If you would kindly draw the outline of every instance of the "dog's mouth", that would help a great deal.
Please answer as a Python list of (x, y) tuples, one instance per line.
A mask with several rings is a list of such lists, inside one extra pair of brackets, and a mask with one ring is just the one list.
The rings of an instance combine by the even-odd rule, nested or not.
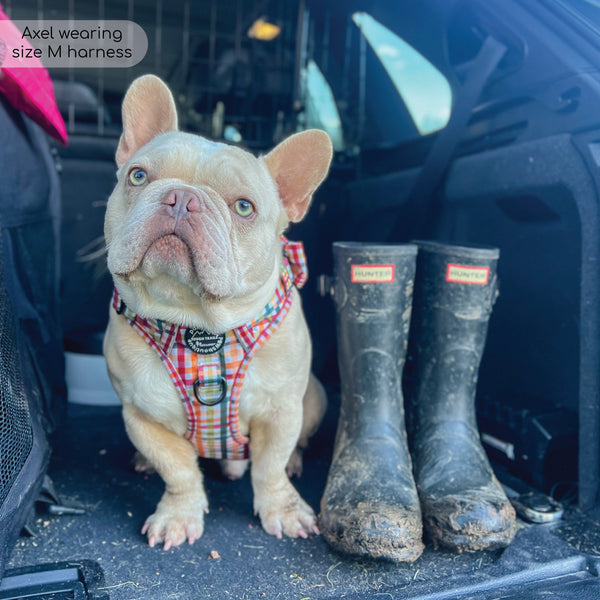
[(109, 249), (109, 267), (112, 273), (126, 280), (170, 280), (175, 287), (181, 285), (199, 295), (209, 293), (219, 297), (229, 296), (237, 285), (237, 271), (228, 222), (220, 212), (209, 205), (206, 210), (183, 215), (187, 218), (174, 218), (167, 207), (162, 206), (152, 214), (133, 222)]
[(194, 271), (192, 253), (190, 248), (186, 242), (180, 237), (173, 233), (162, 236), (153, 241), (149, 246), (143, 256), (139, 266), (142, 271), (149, 275), (156, 275), (160, 273), (173, 274), (184, 274), (189, 277)]
[(161, 236), (151, 244), (145, 254), (143, 261), (147, 256), (152, 255), (168, 260), (178, 262), (181, 260), (186, 261), (191, 261), (191, 255), (189, 246), (179, 236), (174, 233)]

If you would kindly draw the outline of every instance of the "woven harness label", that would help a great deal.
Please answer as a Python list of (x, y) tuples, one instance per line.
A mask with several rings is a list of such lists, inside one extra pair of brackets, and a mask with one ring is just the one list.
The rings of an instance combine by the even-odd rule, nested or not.
[(143, 318), (127, 308), (115, 288), (113, 296), (113, 308), (125, 317), (134, 329), (158, 355), (167, 369), (186, 410), (188, 425), (186, 436), (196, 447), (200, 456), (207, 458), (245, 459), (249, 457), (249, 439), (241, 433), (239, 423), (239, 407), (245, 374), (252, 357), (283, 321), (291, 306), (293, 286), (301, 287), (307, 279), (306, 262), (302, 243), (289, 241), (282, 237), (284, 260), (278, 285), (271, 299), (256, 318), (237, 328), (222, 334), (215, 334), (196, 328), (188, 328), (163, 321)]

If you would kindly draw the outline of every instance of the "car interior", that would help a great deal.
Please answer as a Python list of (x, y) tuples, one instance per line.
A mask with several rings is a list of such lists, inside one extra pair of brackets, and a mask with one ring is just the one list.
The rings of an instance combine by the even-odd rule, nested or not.
[[(599, 598), (600, 588), (600, 4), (593, 0), (172, 0), (2, 0), (2, 10), (17, 25), (54, 21), (134, 22), (144, 30), (149, 45), (142, 61), (128, 67), (49, 68), (55, 100), (69, 135), (66, 145), (47, 135), (0, 92), (0, 157), (4, 181), (0, 187), (0, 528), (0, 599), (162, 600), (166, 598), (315, 599), (336, 598), (492, 599)], [(312, 369), (327, 391), (328, 405), (323, 422), (305, 452), (303, 475), (292, 482), (317, 513), (332, 460), (342, 392), (333, 279), (333, 243), (404, 245), (418, 240), (499, 249), (498, 288), (478, 375), (475, 405), (481, 443), (517, 515), (516, 536), (507, 548), (457, 552), (439, 547), (426, 535), (423, 556), (410, 563), (345, 555), (318, 536), (278, 539), (265, 533), (253, 511), (250, 476), (229, 482), (212, 460), (200, 459), (211, 507), (201, 539), (172, 549), (151, 548), (139, 530), (163, 492), (160, 476), (134, 470), (134, 449), (125, 432), (119, 399), (109, 383), (102, 348), (114, 283), (106, 265), (103, 215), (116, 179), (115, 155), (122, 129), (121, 104), (132, 80), (149, 73), (162, 77), (174, 94), (181, 129), (262, 155), (294, 133), (317, 127), (329, 133), (334, 160), (303, 221), (290, 225), (286, 237), (304, 242), (310, 278), (300, 293), (312, 340)], [(410, 347), (404, 374), (405, 389), (413, 385)]]

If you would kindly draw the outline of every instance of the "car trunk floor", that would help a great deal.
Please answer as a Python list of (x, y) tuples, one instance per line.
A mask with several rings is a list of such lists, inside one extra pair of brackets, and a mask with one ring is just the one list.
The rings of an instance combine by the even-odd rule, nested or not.
[[(283, 599), (356, 598), (539, 598), (538, 594), (554, 589), (560, 598), (586, 598), (581, 589), (593, 589), (599, 598), (598, 572), (600, 565), (600, 525), (593, 518), (571, 510), (567, 518), (555, 526), (533, 526), (522, 524), (513, 544), (504, 551), (455, 554), (428, 547), (421, 558), (409, 565), (342, 556), (331, 550), (321, 537), (277, 540), (265, 533), (253, 511), (250, 479), (248, 473), (240, 481), (225, 480), (214, 463), (203, 463), (210, 506), (203, 537), (193, 545), (185, 545), (165, 551), (158, 547), (150, 548), (140, 530), (147, 516), (152, 513), (164, 489), (159, 476), (136, 473), (132, 467), (133, 448), (125, 434), (119, 407), (96, 407), (70, 404), (68, 417), (57, 437), (49, 471), (62, 504), (86, 510), (83, 515), (36, 514), (33, 524), (34, 536), (20, 538), (13, 550), (9, 567), (13, 569), (51, 563), (95, 561), (104, 572), (104, 577), (96, 596), (115, 600), (201, 598), (279, 598)], [(294, 483), (310, 505), (317, 509), (325, 484), (335, 429), (334, 407), (305, 455), (304, 475)]]

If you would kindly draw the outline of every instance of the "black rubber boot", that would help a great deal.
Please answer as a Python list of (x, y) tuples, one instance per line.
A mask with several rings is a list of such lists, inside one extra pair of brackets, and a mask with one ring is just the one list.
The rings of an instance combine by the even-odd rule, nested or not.
[(415, 476), (421, 501), (424, 525), (433, 542), (457, 551), (491, 549), (507, 546), (513, 539), (515, 531), (515, 513), (502, 488), (496, 479), (481, 444), (475, 417), (475, 394), (479, 367), (485, 343), (489, 318), (497, 293), (497, 272), (498, 250), (449, 246), (433, 242), (417, 242), (419, 247), (415, 285), (408, 368), (412, 387), (406, 394), (411, 398), (408, 417)]
[(410, 321), (415, 264), (416, 246), (368, 245), (337, 242), (334, 247), (334, 295), (337, 311), (338, 356), (341, 382), (341, 405), (333, 458), (321, 503), (320, 528), (325, 539), (336, 549), (346, 553), (402, 561), (414, 561), (423, 551), (421, 514), (408, 449), (403, 407), (402, 378)]

